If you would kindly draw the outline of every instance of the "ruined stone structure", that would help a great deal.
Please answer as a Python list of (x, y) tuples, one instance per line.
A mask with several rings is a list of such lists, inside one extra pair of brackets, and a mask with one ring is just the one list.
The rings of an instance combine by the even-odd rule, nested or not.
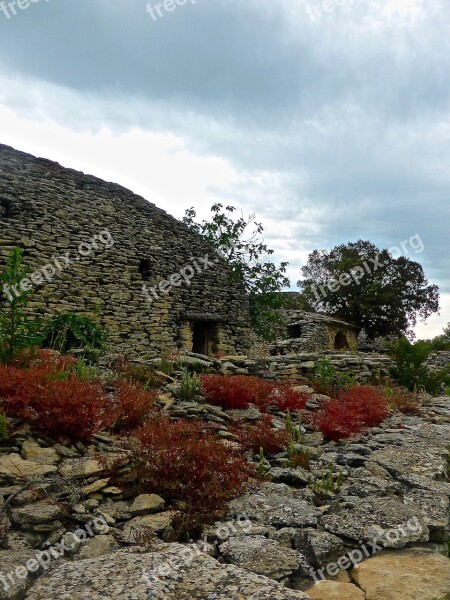
[(214, 254), (204, 240), (170, 215), (125, 188), (61, 166), (48, 160), (39, 159), (0, 144), (0, 268), (12, 246), (23, 248), (26, 262), (32, 269), (31, 281), (24, 284), (33, 288), (29, 309), (36, 315), (45, 316), (69, 312), (92, 316), (109, 329), (111, 347), (116, 351), (142, 356), (155, 356), (163, 349), (170, 351), (181, 349), (208, 354), (244, 352), (248, 344), (249, 324), (247, 300), (242, 286), (231, 279), (229, 267), (219, 256)]
[(358, 327), (346, 322), (328, 315), (298, 310), (284, 310), (283, 314), (287, 324), (286, 339), (278, 341), (271, 346), (271, 355), (296, 354), (302, 352), (331, 351), (340, 351), (352, 349), (356, 349), (357, 345)]

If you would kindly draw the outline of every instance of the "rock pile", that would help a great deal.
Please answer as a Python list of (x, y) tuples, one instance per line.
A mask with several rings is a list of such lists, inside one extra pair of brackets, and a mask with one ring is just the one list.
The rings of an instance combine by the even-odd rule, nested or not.
[[(421, 416), (394, 415), (385, 423), (348, 442), (326, 443), (318, 432), (306, 432), (300, 445), (309, 452), (311, 471), (289, 466), (285, 452), (266, 459), (267, 481), (252, 484), (244, 496), (233, 501), (223, 519), (207, 528), (198, 543), (183, 544), (170, 542), (174, 513), (161, 497), (151, 494), (128, 498), (108, 478), (107, 465), (123, 451), (119, 440), (105, 434), (93, 436), (89, 444), (66, 445), (35, 437), (27, 427), (15, 434), (8, 446), (0, 449), (0, 600), (45, 600), (90, 598), (147, 599), (303, 599), (432, 600), (450, 599), (450, 566), (447, 543), (450, 538), (450, 485), (448, 473), (450, 438), (450, 398), (429, 399)], [(182, 403), (166, 396), (167, 410), (173, 415), (203, 418), (219, 424), (226, 438), (226, 425), (234, 413), (199, 403)], [(345, 477), (341, 487), (321, 485), (327, 472), (336, 477), (341, 471)], [(250, 420), (258, 417), (254, 407), (238, 415)]]

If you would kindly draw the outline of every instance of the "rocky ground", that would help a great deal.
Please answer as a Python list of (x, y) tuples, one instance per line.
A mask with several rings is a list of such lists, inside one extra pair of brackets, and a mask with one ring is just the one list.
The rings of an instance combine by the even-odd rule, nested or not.
[[(145, 495), (126, 500), (105, 474), (105, 464), (121, 450), (119, 442), (108, 435), (95, 435), (90, 444), (62, 445), (34, 436), (25, 428), (17, 433), (8, 446), (0, 447), (0, 538), (4, 549), (0, 551), (0, 600), (162, 599), (243, 600), (287, 599), (450, 600), (450, 561), (448, 557), (450, 507), (449, 458), (450, 436), (450, 398), (428, 399), (422, 417), (395, 415), (382, 425), (347, 443), (326, 443), (318, 432), (306, 431), (300, 446), (309, 451), (311, 470), (286, 466), (287, 454), (278, 454), (264, 464), (268, 480), (252, 484), (246, 495), (233, 501), (222, 521), (209, 527), (198, 543), (183, 544), (170, 542), (174, 514), (158, 495)], [(258, 418), (256, 408), (239, 413), (193, 402), (179, 402), (167, 395), (160, 400), (172, 415), (194, 417), (217, 423), (222, 429), (222, 437), (232, 439), (225, 429), (231, 417)], [(336, 481), (340, 472), (342, 483), (339, 489)]]

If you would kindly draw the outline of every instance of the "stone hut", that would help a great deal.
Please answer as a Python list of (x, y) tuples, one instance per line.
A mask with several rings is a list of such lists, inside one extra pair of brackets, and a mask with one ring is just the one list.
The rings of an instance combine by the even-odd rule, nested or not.
[(359, 328), (338, 318), (323, 314), (292, 309), (287, 309), (283, 311), (287, 327), (285, 339), (278, 341), (271, 346), (271, 355), (295, 354), (302, 352), (335, 351), (356, 350)]
[[(20, 246), (31, 271), (28, 279), (20, 284), (32, 290), (29, 306), (30, 312), (42, 317), (69, 312), (91, 316), (108, 328), (111, 350), (145, 357), (157, 356), (164, 349), (170, 352), (180, 349), (206, 354), (245, 352), (249, 342), (249, 324), (248, 303), (243, 286), (232, 279), (229, 267), (221, 257), (214, 253), (206, 242), (186, 226), (143, 198), (120, 186), (61, 166), (54, 162), (17, 151), (0, 144), (0, 270), (11, 247)], [(15, 294), (14, 290), (0, 290), (3, 296)]]

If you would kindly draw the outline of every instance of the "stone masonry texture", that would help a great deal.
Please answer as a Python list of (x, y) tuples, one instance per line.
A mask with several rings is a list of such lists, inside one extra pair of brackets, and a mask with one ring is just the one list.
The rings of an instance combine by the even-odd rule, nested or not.
[[(165, 348), (168, 352), (183, 348), (191, 352), (195, 335), (207, 343), (209, 352), (241, 353), (248, 347), (249, 325), (247, 298), (241, 284), (232, 280), (229, 268), (223, 259), (212, 251), (205, 241), (183, 224), (143, 198), (120, 186), (61, 166), (57, 163), (31, 156), (0, 144), (0, 270), (9, 251), (16, 245), (23, 249), (26, 264), (37, 273), (48, 264), (55, 266), (55, 259), (65, 267), (33, 289), (29, 306), (29, 311), (41, 317), (70, 312), (90, 316), (108, 328), (110, 347), (115, 351), (143, 357), (155, 356)], [(196, 270), (188, 284), (171, 285), (166, 293), (157, 290), (157, 298), (150, 292), (150, 302), (143, 291), (143, 284), (149, 289), (187, 268)], [(208, 255), (211, 266), (205, 267), (200, 259)], [(66, 266), (63, 257), (68, 256), (72, 262)], [(91, 241), (103, 233), (102, 241)], [(105, 243), (112, 238), (115, 243)]]

